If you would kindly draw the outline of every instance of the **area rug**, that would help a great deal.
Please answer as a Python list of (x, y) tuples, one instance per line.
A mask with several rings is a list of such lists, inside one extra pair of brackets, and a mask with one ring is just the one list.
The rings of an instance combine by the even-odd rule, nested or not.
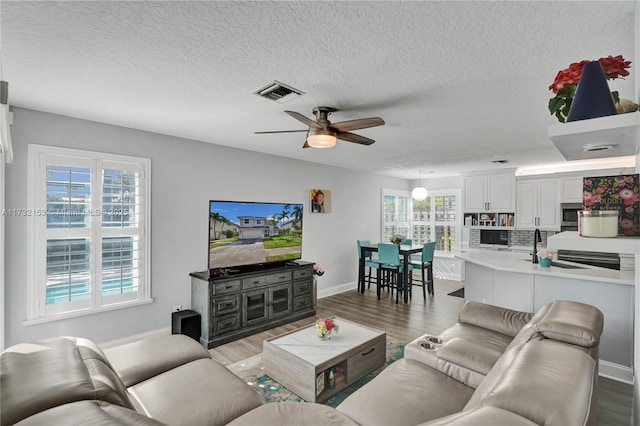
[(457, 290), (447, 294), (450, 296), (465, 298), (464, 291), (464, 287)]
[[(286, 401), (305, 401), (300, 397), (285, 387), (264, 374), (261, 354), (243, 360), (229, 365), (228, 369), (238, 376), (263, 396), (267, 403)], [(387, 336), (386, 349), (386, 362), (382, 366), (365, 376), (348, 387), (322, 403), (335, 408), (338, 405), (352, 393), (371, 380), (392, 363), (398, 359), (402, 358), (404, 354), (404, 344), (393, 338)]]

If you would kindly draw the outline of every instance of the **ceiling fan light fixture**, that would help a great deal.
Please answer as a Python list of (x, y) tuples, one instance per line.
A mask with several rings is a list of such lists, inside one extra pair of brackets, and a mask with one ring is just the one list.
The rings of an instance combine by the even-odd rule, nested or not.
[(311, 129), (306, 141), (309, 146), (315, 148), (330, 148), (336, 145), (337, 138), (335, 133), (327, 130), (317, 129)]

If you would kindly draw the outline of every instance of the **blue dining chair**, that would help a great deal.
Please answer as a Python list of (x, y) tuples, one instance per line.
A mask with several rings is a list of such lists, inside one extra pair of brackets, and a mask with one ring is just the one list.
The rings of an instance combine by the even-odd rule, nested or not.
[[(405, 280), (403, 274), (403, 270), (404, 266), (399, 257), (399, 248), (396, 244), (386, 243), (378, 243), (378, 260), (379, 266), (377, 270), (377, 297), (380, 299), (382, 287), (387, 287), (391, 289), (393, 296), (393, 291), (396, 290), (396, 303), (398, 303), (399, 295), (401, 291), (408, 291), (404, 287)], [(387, 278), (385, 282), (382, 281), (382, 273), (387, 273)], [(409, 274), (413, 269), (413, 265), (408, 264)]]
[[(424, 300), (426, 300), (426, 291), (428, 290), (429, 294), (433, 296), (434, 294), (433, 279), (433, 262), (436, 242), (428, 242), (423, 245), (420, 260), (411, 260), (410, 265), (421, 269), (421, 281), (411, 278), (411, 287), (415, 285), (422, 287)], [(409, 289), (409, 297), (413, 293)], [(426, 271), (426, 277), (425, 274), (425, 269)]]
[[(379, 263), (373, 260), (370, 250), (366, 256), (365, 254), (365, 268), (368, 268), (368, 274), (366, 274), (366, 278), (365, 282), (368, 284), (368, 288), (370, 288), (370, 285), (373, 280), (372, 275), (372, 269), (378, 269)], [(357, 240), (358, 258), (359, 262), (361, 259), (361, 252), (362, 254), (361, 247), (364, 246), (370, 246), (371, 244), (370, 240)], [(358, 279), (358, 283), (363, 278), (359, 276)]]

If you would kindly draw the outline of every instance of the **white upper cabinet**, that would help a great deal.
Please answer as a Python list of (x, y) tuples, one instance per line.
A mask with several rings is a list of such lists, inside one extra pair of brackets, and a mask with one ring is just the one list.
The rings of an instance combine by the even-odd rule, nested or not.
[(561, 218), (559, 195), (559, 179), (527, 179), (517, 181), (516, 226), (517, 229), (535, 229), (559, 231)]
[(463, 210), (467, 212), (482, 212), (486, 211), (497, 212), (515, 212), (515, 177), (513, 173), (507, 174), (500, 174), (482, 175), (466, 176), (464, 179), (464, 203)]
[(575, 203), (583, 203), (583, 176), (577, 177), (569, 177), (560, 179), (561, 189), (561, 202), (566, 203), (574, 202)]

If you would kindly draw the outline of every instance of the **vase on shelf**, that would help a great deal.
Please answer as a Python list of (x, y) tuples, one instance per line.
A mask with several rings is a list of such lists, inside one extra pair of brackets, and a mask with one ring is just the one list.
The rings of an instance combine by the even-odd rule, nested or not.
[(571, 103), (570, 109), (566, 121), (569, 122), (613, 115), (617, 114), (616, 106), (605, 76), (602, 66), (599, 61), (592, 61), (584, 65), (580, 76), (575, 95)]

